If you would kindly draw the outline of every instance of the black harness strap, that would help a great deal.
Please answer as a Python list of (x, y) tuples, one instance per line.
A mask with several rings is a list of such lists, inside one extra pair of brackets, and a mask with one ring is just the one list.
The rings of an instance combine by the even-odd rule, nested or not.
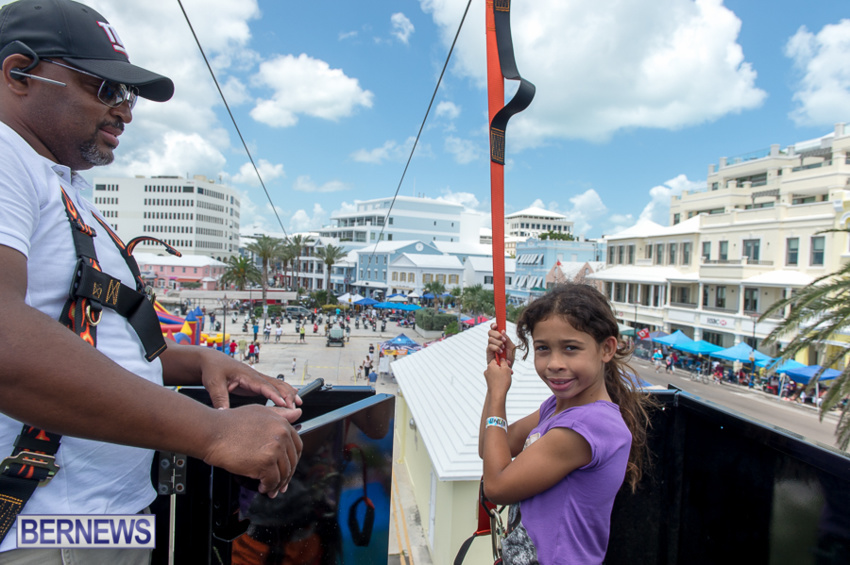
[[(138, 335), (145, 350), (145, 358), (151, 362), (167, 348), (152, 301), (154, 297), (142, 278), (139, 267), (132, 255), (132, 250), (139, 241), (147, 240), (162, 243), (170, 253), (181, 256), (177, 250), (158, 239), (147, 237), (133, 239), (127, 247), (108, 225), (98, 217), (94, 217), (111, 237), (132, 273), (136, 284), (135, 290), (103, 272), (98, 262), (93, 239), (96, 235), (95, 230), (86, 224), (80, 216), (73, 202), (63, 188), (62, 197), (67, 217), (72, 227), (71, 232), (78, 259), (74, 272), (68, 298), (58, 320), (92, 346), (97, 344), (97, 326), (101, 319), (103, 306), (109, 307), (127, 319)], [(60, 446), (61, 435), (53, 433), (25, 424), (20, 435), (15, 440), (12, 455), (0, 462), (0, 542), (4, 538), (36, 488), (47, 484), (60, 468), (55, 463), (55, 456)]]

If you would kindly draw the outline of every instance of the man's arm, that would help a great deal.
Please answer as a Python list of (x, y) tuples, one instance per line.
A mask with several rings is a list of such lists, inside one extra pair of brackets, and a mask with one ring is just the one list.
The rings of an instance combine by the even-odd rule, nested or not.
[(300, 438), (283, 415), (284, 409), (251, 406), (230, 410), (216, 410), (133, 375), (103, 355), (56, 321), (26, 304), (27, 260), (19, 251), (0, 245), (0, 332), (0, 387), (4, 392), (0, 397), (0, 411), (17, 420), (58, 433), (108, 442), (184, 453), (239, 474), (261, 480), (261, 491), (275, 496), (290, 480), (301, 451)]

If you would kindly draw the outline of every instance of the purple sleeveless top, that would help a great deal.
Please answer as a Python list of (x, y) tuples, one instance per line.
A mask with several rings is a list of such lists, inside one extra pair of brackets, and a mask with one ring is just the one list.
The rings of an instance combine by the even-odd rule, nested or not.
[(567, 409), (551, 418), (557, 402), (554, 395), (542, 402), (540, 409), (540, 423), (532, 431), (529, 438), (537, 434), (541, 436), (554, 427), (569, 428), (578, 433), (589, 443), (592, 451), (591, 463), (573, 471), (553, 487), (521, 502), (522, 521), (537, 549), (538, 558), (541, 565), (567, 564), (571, 565), (601, 564), (606, 553), (609, 536), (611, 515), (614, 499), (624, 480), (632, 438), (616, 404), (606, 400)]

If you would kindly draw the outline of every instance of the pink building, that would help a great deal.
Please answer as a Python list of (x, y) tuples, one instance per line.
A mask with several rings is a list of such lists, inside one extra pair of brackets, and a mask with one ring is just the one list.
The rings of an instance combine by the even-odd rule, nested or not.
[(187, 283), (200, 283), (200, 290), (216, 290), (218, 281), (225, 271), (226, 267), (225, 263), (212, 258), (198, 255), (185, 255), (181, 257), (143, 253), (135, 253), (134, 257), (138, 263), (143, 278), (151, 283), (156, 289), (170, 289), (179, 290)]

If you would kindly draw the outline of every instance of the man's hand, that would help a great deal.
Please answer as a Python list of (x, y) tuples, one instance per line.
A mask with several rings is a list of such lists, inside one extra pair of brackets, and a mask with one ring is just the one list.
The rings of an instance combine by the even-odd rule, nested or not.
[(229, 393), (246, 396), (261, 395), (273, 401), (279, 409), (278, 413), (286, 418), (291, 423), (297, 421), (301, 414), (300, 406), (302, 401), (293, 387), (283, 381), (266, 376), (250, 367), (216, 351), (204, 349), (201, 356), (201, 377), (203, 385), (210, 395), (214, 408), (229, 408)]
[(164, 382), (168, 385), (203, 385), (210, 395), (214, 408), (229, 408), (229, 394), (264, 396), (280, 408), (278, 412), (290, 422), (295, 422), (301, 415), (301, 411), (298, 407), (302, 402), (295, 389), (287, 383), (261, 374), (249, 366), (213, 349), (195, 346), (171, 344), (162, 356)]
[(239, 475), (260, 480), (259, 491), (273, 498), (280, 492), (284, 492), (293, 475), (302, 450), (302, 441), (288, 420), (287, 409), (251, 405), (238, 408), (217, 410), (216, 422), (212, 440), (205, 451), (203, 460), (208, 464), (222, 468)]

